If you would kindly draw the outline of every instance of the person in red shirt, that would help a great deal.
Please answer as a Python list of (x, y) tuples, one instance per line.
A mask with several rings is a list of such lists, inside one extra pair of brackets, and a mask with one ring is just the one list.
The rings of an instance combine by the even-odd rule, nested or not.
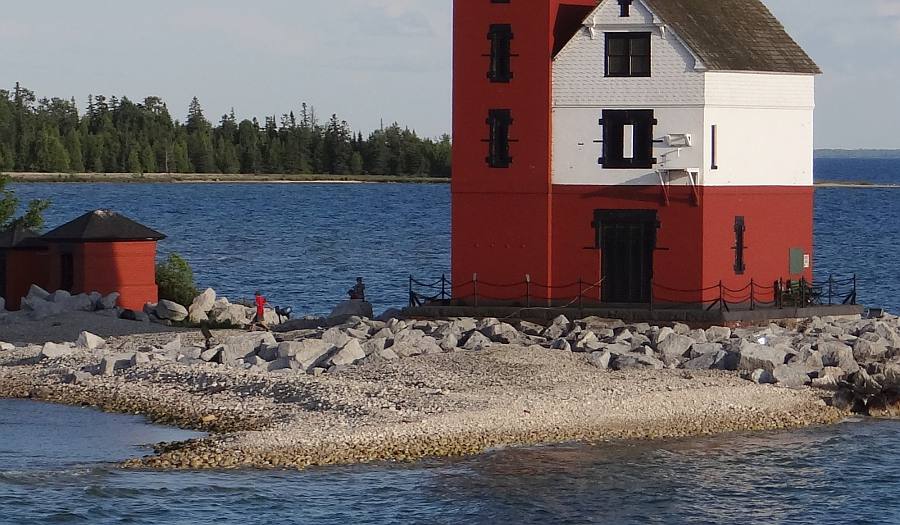
[(265, 322), (265, 307), (267, 303), (266, 299), (262, 295), (258, 290), (255, 294), (256, 313), (256, 317), (253, 324), (251, 326), (251, 331), (256, 325), (267, 331), (269, 330)]

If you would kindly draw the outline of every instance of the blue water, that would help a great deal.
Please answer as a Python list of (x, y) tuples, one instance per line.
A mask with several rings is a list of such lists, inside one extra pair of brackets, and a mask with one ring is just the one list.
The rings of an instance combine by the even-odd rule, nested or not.
[[(824, 523), (900, 523), (900, 501), (895, 496), (900, 477), (900, 422), (861, 422), (819, 429), (636, 444), (578, 445), (494, 452), (474, 458), (426, 461), (414, 464), (320, 469), (303, 472), (159, 473), (118, 471), (109, 462), (148, 452), (141, 444), (182, 438), (183, 434), (144, 425), (141, 419), (0, 399), (0, 523), (322, 523), (343, 525), (361, 523), (698, 523), (717, 524)], [(305, 312), (323, 312), (340, 297), (357, 275), (366, 276), (373, 299), (381, 308), (405, 303), (407, 275), (438, 275), (449, 270), (449, 190), (448, 186), (382, 185), (49, 185), (18, 185), (22, 198), (50, 197), (55, 201), (47, 220), (54, 225), (94, 208), (112, 207), (170, 235), (161, 245), (161, 252), (178, 251), (193, 263), (199, 282), (233, 297), (264, 289), (276, 303), (290, 304)], [(820, 278), (831, 272), (861, 274), (862, 301), (900, 310), (900, 247), (900, 190), (817, 190), (816, 260)], [(900, 161), (848, 163), (817, 161), (818, 178), (900, 182)]]
[(84, 523), (183, 524), (262, 523), (366, 524), (386, 523), (456, 524), (461, 523), (520, 524), (643, 523), (682, 524), (900, 523), (900, 500), (895, 496), (900, 477), (900, 422), (857, 422), (826, 428), (645, 443), (559, 446), (533, 449), (506, 449), (471, 458), (427, 461), (408, 465), (382, 465), (317, 469), (304, 472), (192, 472), (166, 473), (122, 471), (100, 461), (124, 458), (138, 450), (132, 446), (151, 438), (170, 439), (171, 431), (161, 433), (133, 418), (17, 401), (0, 402), (0, 524)]
[(900, 184), (900, 159), (868, 158), (816, 158), (815, 163), (815, 177), (817, 181), (861, 181), (879, 184)]
[[(369, 296), (378, 310), (405, 305), (408, 299), (407, 282), (409, 275), (435, 279), (450, 269), (450, 190), (448, 185), (200, 184), (189, 185), (95, 184), (30, 184), (15, 186), (22, 199), (49, 198), (54, 202), (46, 217), (51, 227), (97, 208), (114, 208), (170, 236), (160, 244), (160, 253), (179, 252), (191, 262), (200, 286), (210, 286), (228, 297), (250, 297), (257, 288), (275, 304), (293, 307), (299, 313), (327, 313), (359, 276), (367, 278)], [(860, 278), (860, 302), (900, 310), (900, 278), (897, 274), (900, 246), (900, 189), (819, 189), (816, 195), (816, 278), (827, 279), (830, 273), (848, 276), (856, 272)], [(820, 159), (816, 161), (817, 179), (867, 180), (900, 184), (900, 160), (860, 159)]]

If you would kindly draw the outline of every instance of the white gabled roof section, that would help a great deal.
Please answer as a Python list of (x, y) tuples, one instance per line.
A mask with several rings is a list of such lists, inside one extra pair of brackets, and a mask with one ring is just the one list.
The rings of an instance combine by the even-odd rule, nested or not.
[(632, 9), (637, 9), (637, 13), (641, 15), (641, 20), (637, 22), (622, 22), (618, 17), (616, 23), (604, 18), (605, 11), (612, 3), (614, 8), (618, 9), (618, 3), (614, 0), (602, 0), (598, 5), (582, 22), (583, 29), (576, 33), (553, 58), (554, 61), (563, 56), (571, 46), (573, 42), (585, 31), (592, 40), (602, 37), (603, 32), (614, 30), (618, 31), (627, 30), (639, 31), (640, 30), (657, 29), (663, 38), (673, 40), (694, 59), (694, 70), (700, 72), (706, 71), (707, 68), (699, 56), (674, 30), (658, 17), (648, 5), (641, 0), (633, 0)]

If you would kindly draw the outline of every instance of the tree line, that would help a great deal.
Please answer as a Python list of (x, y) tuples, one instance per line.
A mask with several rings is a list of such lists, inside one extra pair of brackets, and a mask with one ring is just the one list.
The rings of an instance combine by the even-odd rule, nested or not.
[(377, 175), (450, 177), (451, 143), (449, 135), (434, 139), (419, 137), (415, 132), (396, 123), (368, 134), (354, 133), (346, 122), (333, 115), (327, 121), (320, 121), (313, 108), (303, 103), (298, 112), (268, 117), (261, 124), (256, 118), (237, 121), (233, 110), (214, 124), (208, 120), (197, 98), (192, 99), (185, 122), (173, 119), (164, 101), (158, 97), (148, 97), (138, 104), (125, 97), (89, 96), (85, 114), (80, 114), (74, 99), (36, 98), (35, 93), (17, 84), (13, 90), (0, 90), (0, 171), (74, 173), (199, 173)]

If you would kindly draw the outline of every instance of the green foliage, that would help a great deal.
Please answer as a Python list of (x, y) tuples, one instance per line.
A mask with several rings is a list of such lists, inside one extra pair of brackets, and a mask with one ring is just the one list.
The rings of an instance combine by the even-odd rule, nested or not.
[(43, 212), (50, 206), (50, 202), (46, 200), (34, 200), (28, 203), (25, 212), (22, 216), (16, 217), (16, 213), (18, 209), (20, 202), (12, 190), (7, 187), (9, 180), (7, 176), (0, 174), (0, 231), (6, 231), (15, 228), (22, 228), (40, 231), (44, 226)]
[(436, 140), (419, 138), (415, 132), (395, 124), (375, 131), (366, 136), (352, 131), (348, 123), (334, 115), (324, 124), (318, 121), (314, 109), (303, 103), (298, 115), (291, 112), (279, 116), (266, 116), (262, 125), (257, 119), (237, 121), (233, 109), (214, 126), (205, 116), (199, 100), (194, 96), (184, 124), (172, 119), (164, 102), (159, 97), (148, 97), (138, 104), (126, 98), (89, 96), (85, 114), (80, 116), (74, 100), (37, 98), (34, 93), (16, 84), (14, 91), (0, 90), (0, 169), (14, 171), (122, 173), (129, 172), (226, 173), (331, 174), (335, 175), (450, 176), (451, 140), (447, 134)]
[(172, 252), (163, 263), (156, 264), (156, 282), (159, 289), (159, 298), (175, 302), (186, 307), (190, 306), (198, 294), (197, 288), (194, 281), (193, 272), (188, 262), (178, 254)]

